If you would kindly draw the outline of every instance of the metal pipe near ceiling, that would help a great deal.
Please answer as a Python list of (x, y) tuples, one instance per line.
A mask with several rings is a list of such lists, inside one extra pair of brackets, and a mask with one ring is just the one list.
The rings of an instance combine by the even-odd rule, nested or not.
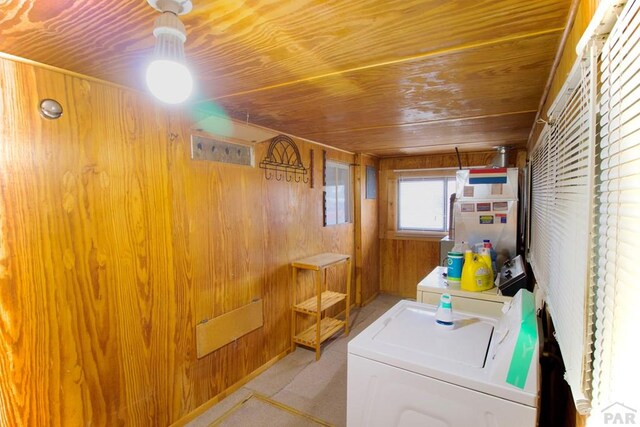
[(537, 111), (529, 136), (527, 146), (529, 146), (539, 119), (542, 113), (543, 108), (546, 103), (556, 72), (560, 62), (570, 33), (574, 23), (580, 1), (581, 0), (573, 0), (570, 8), (568, 17), (563, 34), (551, 68)]

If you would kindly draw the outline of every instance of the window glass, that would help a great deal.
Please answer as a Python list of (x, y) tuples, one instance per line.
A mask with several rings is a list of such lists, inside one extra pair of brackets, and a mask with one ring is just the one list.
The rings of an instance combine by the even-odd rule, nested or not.
[(350, 204), (351, 192), (351, 179), (349, 165), (330, 161), (327, 161), (326, 166), (325, 207), (325, 221), (326, 225), (332, 225), (350, 222), (351, 218)]
[(432, 231), (443, 232), (448, 230), (449, 200), (451, 194), (455, 192), (455, 178), (440, 177), (432, 178), (406, 178), (398, 180), (398, 230), (425, 231)]
[(337, 223), (343, 223), (348, 222), (349, 218), (348, 211), (349, 206), (348, 202), (349, 180), (349, 169), (337, 168), (337, 174), (336, 201), (337, 219)]

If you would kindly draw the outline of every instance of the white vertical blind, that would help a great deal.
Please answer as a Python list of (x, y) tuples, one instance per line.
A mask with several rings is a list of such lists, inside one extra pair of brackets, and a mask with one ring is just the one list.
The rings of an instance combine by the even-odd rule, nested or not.
[(591, 336), (586, 319), (591, 316), (588, 298), (589, 284), (588, 266), (590, 245), (589, 232), (592, 217), (593, 197), (593, 158), (595, 129), (592, 118), (594, 90), (593, 78), (595, 61), (585, 57), (576, 64), (568, 81), (551, 110), (549, 122), (534, 149), (531, 157), (532, 171), (532, 232), (530, 250), (530, 259), (536, 279), (544, 294), (556, 331), (556, 337), (560, 346), (566, 369), (565, 377), (579, 406), (586, 400), (590, 367), (590, 340)]
[(594, 349), (593, 360), (593, 394), (594, 408), (590, 420), (595, 424), (603, 421), (602, 409), (617, 403), (640, 412), (640, 365), (638, 329), (640, 314), (640, 201), (640, 1), (628, 1), (604, 46), (601, 55), (600, 114), (600, 131), (597, 148), (596, 221), (595, 229), (597, 234), (593, 256), (596, 297)]

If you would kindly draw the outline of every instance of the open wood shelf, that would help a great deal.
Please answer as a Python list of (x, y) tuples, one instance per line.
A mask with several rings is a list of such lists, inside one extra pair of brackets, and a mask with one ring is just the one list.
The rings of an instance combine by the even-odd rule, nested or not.
[[(321, 295), (321, 306), (320, 311), (323, 311), (336, 304), (346, 299), (346, 294), (332, 291), (324, 291)], [(317, 295), (304, 301), (294, 305), (294, 311), (310, 314), (317, 314)]]
[[(328, 253), (322, 253), (292, 262), (292, 321), (291, 346), (292, 352), (297, 344), (314, 348), (316, 353), (316, 360), (319, 360), (321, 352), (320, 344), (343, 328), (346, 336), (349, 332), (349, 322), (351, 271), (351, 259), (350, 255)], [(312, 271), (314, 276), (314, 296), (301, 302), (297, 302), (298, 270)], [(346, 293), (329, 290), (329, 284), (327, 278), (326, 269), (338, 265), (346, 265), (346, 286), (338, 286), (337, 282), (332, 284), (339, 289), (346, 289)], [(345, 317), (344, 321), (339, 320), (329, 317), (322, 318), (322, 313), (329, 308), (341, 302), (345, 303), (344, 313)], [(315, 323), (300, 333), (297, 332), (297, 319), (299, 314), (314, 317)], [(310, 292), (304, 292), (307, 296)], [(320, 331), (318, 336), (318, 327)]]
[[(344, 327), (345, 322), (334, 318), (326, 317), (320, 321), (320, 342), (324, 341), (333, 335)], [(293, 341), (299, 344), (315, 348), (318, 343), (316, 341), (316, 326), (315, 324), (293, 337)]]
[(302, 259), (292, 262), (292, 266), (296, 268), (304, 269), (309, 270), (313, 270), (317, 271), (323, 269), (332, 265), (348, 261), (351, 258), (347, 255), (328, 253), (324, 253)]

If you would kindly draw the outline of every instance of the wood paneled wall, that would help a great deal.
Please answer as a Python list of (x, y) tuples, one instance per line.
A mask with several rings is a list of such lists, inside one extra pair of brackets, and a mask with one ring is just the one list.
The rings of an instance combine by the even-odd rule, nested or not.
[[(573, 0), (579, 2), (578, 8), (569, 34), (566, 41), (565, 47), (561, 54), (561, 59), (555, 72), (547, 98), (541, 112), (541, 118), (547, 121), (548, 115), (547, 113), (568, 77), (575, 61), (577, 57), (576, 51), (576, 47), (579, 41), (590, 22), (600, 1), (601, 0)], [(527, 145), (531, 149), (538, 138), (543, 129), (543, 124), (538, 123), (534, 127), (530, 138)]]
[[(356, 288), (361, 292), (357, 299), (357, 303), (366, 304), (380, 292), (380, 251), (378, 226), (379, 222), (378, 211), (378, 202), (380, 195), (380, 191), (377, 178), (379, 174), (379, 158), (365, 155), (356, 155), (356, 182), (355, 186), (356, 204), (356, 230), (355, 234), (356, 244)], [(372, 199), (366, 199), (367, 178), (366, 173), (367, 167), (373, 168), (376, 172), (376, 197)]]
[[(265, 180), (262, 169), (190, 160), (190, 120), (178, 110), (163, 109), (142, 94), (22, 63), (0, 58), (0, 136), (0, 396), (0, 424), (10, 426), (55, 425), (169, 425), (288, 350), (290, 325), (290, 261), (325, 250), (354, 254), (354, 225), (322, 227), (321, 151), (323, 147), (297, 140), (305, 165), (309, 165), (309, 151), (314, 148), (316, 186)], [(198, 360), (195, 351), (195, 324), (247, 304), (258, 297), (264, 300), (264, 326)], [(57, 98), (65, 108), (62, 118), (52, 121), (41, 118), (36, 108), (41, 98)], [(328, 158), (354, 163), (353, 155), (329, 149)], [(256, 145), (256, 161), (264, 157), (267, 144)]]
[[(396, 202), (388, 198), (390, 182), (390, 175), (394, 170), (411, 169), (423, 169), (457, 167), (458, 163), (455, 153), (408, 157), (386, 158), (380, 160), (380, 200), (379, 207), (381, 247), (380, 252), (381, 267), (380, 276), (380, 292), (392, 294), (407, 298), (416, 298), (416, 285), (434, 268), (440, 264), (439, 255), (439, 238), (391, 238), (387, 231), (394, 227), (388, 220), (388, 204)], [(461, 160), (463, 167), (476, 166), (482, 166), (490, 164), (496, 153), (495, 151), (483, 152), (461, 153)], [(518, 152), (514, 150), (509, 153), (509, 164), (515, 164)]]

